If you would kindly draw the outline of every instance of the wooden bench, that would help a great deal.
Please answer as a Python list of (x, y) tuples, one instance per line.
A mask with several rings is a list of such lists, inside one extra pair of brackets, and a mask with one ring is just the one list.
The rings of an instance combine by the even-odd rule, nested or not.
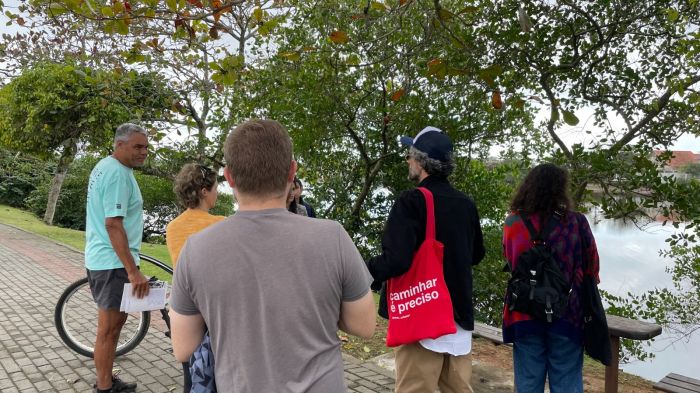
[(700, 392), (700, 380), (678, 375), (680, 374), (670, 373), (661, 380), (653, 385), (654, 389), (671, 393), (696, 393)]
[(502, 329), (495, 327), (479, 322), (475, 322), (474, 327), (473, 335), (479, 337), (489, 340), (498, 345), (503, 344)]
[[(661, 334), (662, 329), (660, 325), (630, 319), (612, 315), (606, 315), (609, 329), (612, 353), (612, 357), (611, 364), (606, 367), (605, 378), (605, 393), (618, 393), (619, 360), (620, 338), (625, 338), (635, 340), (647, 340), (655, 337)], [(499, 328), (475, 321), (474, 336), (485, 338), (497, 344), (503, 344), (502, 330)], [(700, 390), (691, 390), (682, 392), (695, 392), (700, 393)]]
[(605, 380), (605, 393), (618, 393), (618, 387), (619, 360), (620, 346), (620, 338), (625, 338), (635, 340), (647, 340), (655, 337), (662, 333), (662, 327), (653, 323), (645, 322), (612, 315), (606, 315), (610, 336), (612, 355), (611, 364), (606, 367)]

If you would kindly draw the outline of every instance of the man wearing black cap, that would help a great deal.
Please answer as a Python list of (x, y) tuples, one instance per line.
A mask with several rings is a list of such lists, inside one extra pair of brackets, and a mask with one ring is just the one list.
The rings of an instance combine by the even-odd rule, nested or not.
[[(431, 191), (434, 197), (436, 239), (444, 244), (443, 272), (452, 302), (457, 332), (434, 339), (426, 339), (396, 348), (396, 393), (418, 392), (433, 393), (439, 388), (442, 393), (473, 392), (470, 382), (471, 376), (471, 333), (474, 327), (472, 292), (472, 267), (483, 259), (485, 252), (478, 212), (473, 201), (461, 192), (453, 188), (447, 179), (455, 167), (452, 157), (453, 146), (449, 137), (436, 127), (426, 127), (417, 134), (415, 138), (401, 137), (401, 143), (411, 147), (406, 158), (408, 166), (408, 178), (420, 187), (424, 187)], [(413, 256), (425, 238), (426, 214), (425, 198), (418, 189), (402, 192), (392, 208), (382, 238), (382, 254), (370, 259), (367, 264), (376, 284), (383, 283), (380, 300), (379, 315), (388, 319), (385, 281), (403, 274), (409, 270)]]

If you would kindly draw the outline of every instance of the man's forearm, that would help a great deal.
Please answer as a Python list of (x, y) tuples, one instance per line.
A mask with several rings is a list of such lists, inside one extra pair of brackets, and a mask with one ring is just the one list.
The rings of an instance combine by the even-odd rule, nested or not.
[(110, 224), (106, 224), (106, 228), (113, 248), (117, 256), (124, 266), (127, 272), (132, 272), (136, 270), (137, 266), (130, 251), (126, 234), (123, 225), (112, 223)]

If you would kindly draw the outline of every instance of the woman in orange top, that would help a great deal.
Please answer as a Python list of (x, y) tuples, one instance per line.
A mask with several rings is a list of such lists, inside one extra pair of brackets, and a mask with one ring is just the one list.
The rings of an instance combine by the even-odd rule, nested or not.
[[(167, 225), (166, 232), (166, 242), (174, 268), (176, 264), (181, 250), (189, 236), (204, 229), (210, 225), (223, 220), (225, 216), (211, 215), (208, 211), (215, 206), (218, 194), (217, 188), (218, 184), (216, 173), (204, 166), (195, 164), (186, 164), (180, 171), (175, 180), (174, 191), (179, 201), (187, 209)], [(189, 368), (189, 363), (183, 363), (184, 385), (184, 392), (189, 393), (191, 389), (191, 378)]]
[(204, 166), (195, 164), (186, 164), (175, 179), (174, 191), (179, 201), (187, 209), (170, 223), (166, 229), (166, 242), (174, 268), (181, 249), (189, 236), (200, 231), (210, 225), (223, 220), (225, 216), (211, 215), (208, 211), (215, 206), (218, 194), (217, 189), (218, 184), (216, 173)]

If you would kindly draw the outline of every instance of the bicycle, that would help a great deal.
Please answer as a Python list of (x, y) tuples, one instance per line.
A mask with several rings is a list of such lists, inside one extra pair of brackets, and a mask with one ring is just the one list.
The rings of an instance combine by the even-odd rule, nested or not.
[[(69, 285), (60, 297), (56, 305), (54, 315), (54, 322), (61, 340), (72, 350), (86, 357), (93, 358), (97, 324), (97, 307), (93, 300), (87, 276)], [(135, 313), (130, 313), (120, 335), (115, 355), (120, 356), (125, 354), (136, 348), (146, 335), (150, 326), (151, 318), (150, 311)], [(140, 268), (145, 275), (151, 275), (151, 282), (157, 279), (170, 282), (173, 272), (172, 267), (157, 259), (143, 254), (139, 254), (141, 262)], [(170, 338), (170, 322), (167, 303), (166, 307), (160, 310), (161, 316), (167, 327), (165, 335)]]

